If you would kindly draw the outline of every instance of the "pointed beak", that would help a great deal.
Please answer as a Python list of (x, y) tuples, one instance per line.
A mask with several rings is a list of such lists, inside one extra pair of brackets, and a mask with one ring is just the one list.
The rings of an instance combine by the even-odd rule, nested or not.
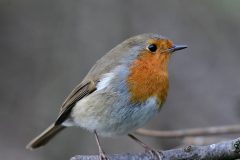
[(171, 47), (171, 51), (173, 54), (173, 52), (187, 48), (187, 45), (174, 45), (172, 49)]

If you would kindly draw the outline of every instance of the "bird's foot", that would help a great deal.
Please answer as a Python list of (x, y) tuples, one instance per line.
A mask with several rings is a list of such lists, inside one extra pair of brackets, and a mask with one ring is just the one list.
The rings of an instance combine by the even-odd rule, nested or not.
[(158, 151), (149, 147), (147, 147), (146, 149), (145, 147), (145, 152), (150, 153), (150, 154), (152, 157), (156, 157), (158, 160), (162, 160), (163, 155), (162, 151)]
[(145, 150), (145, 152), (151, 153), (150, 154), (153, 159), (154, 157), (158, 159), (158, 160), (162, 160), (163, 154), (161, 151), (156, 151), (158, 150), (153, 149), (144, 143), (136, 137), (134, 135), (130, 134), (128, 134), (128, 136), (142, 146)]
[(100, 153), (99, 154), (99, 160), (109, 160), (109, 159), (104, 152)]
[(100, 144), (97, 132), (95, 131), (94, 131), (96, 142), (97, 140), (97, 143), (99, 151), (99, 160), (109, 160), (109, 158), (107, 157)]

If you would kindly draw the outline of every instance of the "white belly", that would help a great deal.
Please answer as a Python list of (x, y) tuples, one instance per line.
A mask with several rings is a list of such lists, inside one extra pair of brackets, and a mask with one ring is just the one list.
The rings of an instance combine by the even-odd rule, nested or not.
[(71, 115), (73, 123), (73, 125), (79, 126), (93, 132), (95, 129), (100, 135), (105, 136), (124, 135), (144, 125), (153, 117), (158, 113), (158, 108), (157, 103), (155, 97), (149, 98), (145, 103), (139, 104), (131, 104), (126, 102), (122, 102), (115, 99), (109, 95), (105, 95), (105, 97), (101, 94), (92, 94), (84, 98), (78, 102), (76, 104), (72, 111)]

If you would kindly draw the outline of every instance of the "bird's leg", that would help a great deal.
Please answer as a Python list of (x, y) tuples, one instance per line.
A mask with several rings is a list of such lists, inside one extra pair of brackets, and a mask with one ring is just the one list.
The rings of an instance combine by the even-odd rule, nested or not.
[(137, 138), (133, 135), (132, 134), (128, 134), (129, 137), (142, 146), (145, 150), (145, 151), (149, 152), (152, 156), (156, 156), (159, 160), (162, 160), (162, 152), (160, 151), (158, 151), (150, 147)]
[(94, 133), (97, 144), (98, 145), (100, 160), (108, 160), (107, 155), (106, 157), (105, 153), (101, 147), (99, 140), (98, 134), (97, 133), (95, 129)]

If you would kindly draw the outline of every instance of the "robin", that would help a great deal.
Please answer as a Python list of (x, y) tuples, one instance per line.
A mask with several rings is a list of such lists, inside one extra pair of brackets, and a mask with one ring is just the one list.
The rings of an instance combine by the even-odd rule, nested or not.
[(159, 112), (167, 97), (169, 86), (168, 66), (170, 58), (175, 51), (181, 50), (188, 47), (185, 45), (176, 45), (170, 40), (158, 34), (142, 34), (130, 38), (118, 45), (97, 61), (83, 80), (69, 95), (63, 103), (58, 117), (54, 123), (50, 125), (47, 129), (34, 139), (27, 145), (27, 149), (34, 149), (44, 145), (58, 133), (64, 129), (71, 126), (79, 126), (93, 133), (94, 133), (97, 143), (99, 149), (100, 159), (108, 159), (100, 145), (98, 136), (110, 136), (127, 135), (143, 146), (147, 150), (156, 155), (161, 159), (161, 155), (155, 150), (149, 147), (134, 136), (131, 132), (144, 125)]

